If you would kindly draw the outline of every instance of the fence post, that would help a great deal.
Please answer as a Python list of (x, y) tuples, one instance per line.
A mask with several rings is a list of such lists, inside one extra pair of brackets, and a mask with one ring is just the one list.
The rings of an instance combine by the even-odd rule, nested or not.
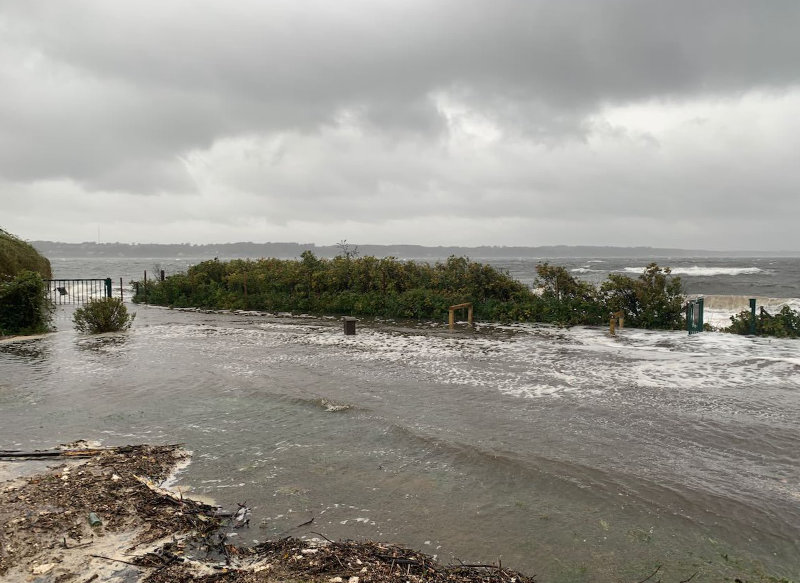
[(755, 336), (756, 330), (756, 298), (750, 298), (749, 301), (751, 311), (750, 330), (750, 334)]
[(697, 324), (698, 329), (699, 333), (703, 331), (704, 323), (704, 298), (700, 296), (697, 300), (699, 307), (699, 316)]
[(106, 297), (111, 299), (112, 295), (112, 281), (110, 277), (105, 279), (105, 285)]

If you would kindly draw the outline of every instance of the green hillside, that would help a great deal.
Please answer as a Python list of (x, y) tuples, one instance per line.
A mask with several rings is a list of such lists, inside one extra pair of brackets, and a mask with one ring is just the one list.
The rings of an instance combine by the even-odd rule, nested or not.
[(15, 276), (23, 270), (38, 272), (44, 278), (51, 278), (52, 274), (49, 260), (37, 252), (31, 245), (0, 228), (0, 280), (7, 279)]

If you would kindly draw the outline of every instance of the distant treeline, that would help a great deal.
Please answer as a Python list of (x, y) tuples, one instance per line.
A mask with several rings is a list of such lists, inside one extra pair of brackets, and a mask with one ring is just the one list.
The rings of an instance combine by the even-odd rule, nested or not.
[[(278, 242), (260, 243), (244, 242), (213, 244), (138, 244), (85, 242), (81, 243), (67, 243), (44, 241), (31, 241), (32, 245), (41, 253), (51, 258), (74, 257), (199, 258), (217, 257), (226, 259), (241, 258), (275, 257), (286, 259), (299, 258), (304, 251), (312, 251), (317, 257), (333, 258), (341, 253), (341, 245), (319, 246), (312, 243)], [(362, 256), (441, 259), (452, 255), (486, 258), (535, 258), (584, 257), (604, 258), (619, 257), (651, 258), (656, 257), (731, 256), (778, 256), (782, 253), (734, 252), (721, 252), (665, 248), (642, 247), (568, 246), (564, 245), (531, 247), (517, 246), (480, 246), (474, 247), (403, 245), (359, 245), (359, 251)]]
[(446, 320), (449, 305), (472, 302), (476, 319), (488, 321), (542, 322), (569, 325), (607, 324), (610, 314), (624, 310), (627, 325), (646, 328), (676, 329), (682, 327), (684, 298), (680, 279), (670, 275), (670, 270), (651, 263), (639, 278), (614, 273), (600, 286), (577, 280), (564, 268), (544, 263), (537, 266), (538, 288), (535, 292), (502, 270), (461, 257), (452, 256), (445, 261), (435, 263), (404, 261), (392, 257), (356, 256), (347, 249), (332, 259), (318, 257), (310, 251), (303, 252), (300, 260), (265, 259), (253, 260), (205, 261), (161, 281), (139, 281), (134, 301), (166, 306), (281, 311), (300, 313), (357, 315), (375, 317), (436, 320)]

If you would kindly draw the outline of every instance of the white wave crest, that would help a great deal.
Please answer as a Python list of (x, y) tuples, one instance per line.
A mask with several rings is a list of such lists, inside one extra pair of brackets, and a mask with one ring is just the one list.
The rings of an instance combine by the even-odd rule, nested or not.
[[(737, 275), (763, 273), (763, 270), (757, 267), (716, 267), (693, 266), (689, 267), (684, 267), (672, 268), (670, 272), (674, 275), (699, 276), (715, 276), (720, 275), (735, 276)], [(627, 267), (623, 270), (628, 273), (635, 273), (639, 274), (644, 272), (645, 267)]]

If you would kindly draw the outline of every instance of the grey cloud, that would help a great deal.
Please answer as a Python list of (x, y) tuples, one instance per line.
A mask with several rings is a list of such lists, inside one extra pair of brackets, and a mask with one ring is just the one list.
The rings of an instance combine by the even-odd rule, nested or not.
[[(773, 143), (770, 134), (757, 135), (747, 164), (736, 164), (736, 151), (719, 156), (706, 152), (671, 162), (655, 136), (633, 135), (591, 119), (608, 107), (651, 101), (670, 103), (709, 98), (729, 99), (756, 91), (782, 93), (800, 88), (800, 4), (793, 0), (749, 1), (542, 0), (344, 1), (206, 2), (0, 1), (0, 177), (19, 183), (68, 178), (85, 190), (202, 198), (219, 187), (219, 196), (240, 196), (270, 220), (285, 223), (300, 215), (320, 220), (353, 219), (380, 221), (388, 218), (557, 216), (579, 211), (589, 216), (680, 217), (690, 202), (709, 216), (749, 213), (752, 192), (769, 192), (770, 203), (784, 212), (796, 212), (797, 171), (760, 158), (759, 148), (779, 158), (795, 145)], [(503, 139), (492, 148), (450, 147), (454, 127), (437, 100), (444, 94), (500, 130)], [(210, 184), (196, 182), (183, 160), (205, 155)], [(254, 140), (251, 153), (214, 151), (226, 140), (242, 140), (243, 135)], [(599, 135), (623, 146), (617, 156), (592, 150), (590, 139)], [(345, 137), (349, 115), (362, 135)], [(219, 211), (218, 207), (198, 207), (197, 213)]]

